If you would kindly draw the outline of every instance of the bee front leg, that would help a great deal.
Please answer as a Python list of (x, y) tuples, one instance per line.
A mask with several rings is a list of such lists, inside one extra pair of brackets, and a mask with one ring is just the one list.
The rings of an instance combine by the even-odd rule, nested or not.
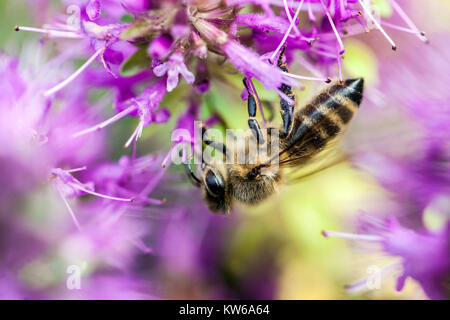
[[(289, 104), (287, 101), (282, 98), (280, 100), (281, 115), (283, 122), (283, 126), (284, 132), (282, 133), (282, 137), (287, 136), (291, 128), (294, 111), (294, 105)], [(281, 70), (285, 72), (289, 72), (287, 64), (283, 61), (283, 57), (286, 47), (287, 46), (283, 46), (278, 59), (277, 65)], [(282, 84), (279, 89), (288, 97), (295, 101), (295, 95), (292, 90), (290, 86)]]
[(264, 140), (259, 123), (256, 119), (257, 108), (259, 107), (259, 102), (255, 94), (250, 88), (248, 84), (248, 79), (244, 77), (243, 82), (243, 83), (248, 93), (248, 97), (247, 101), (248, 107), (248, 113), (249, 117), (248, 122), (249, 127), (252, 131), (259, 145), (260, 144), (264, 143)]
[(226, 145), (221, 142), (210, 140), (205, 133), (206, 133), (206, 129), (203, 125), (202, 127), (202, 140), (206, 145), (211, 146), (211, 147), (225, 155), (226, 155), (227, 151), (226, 149)]

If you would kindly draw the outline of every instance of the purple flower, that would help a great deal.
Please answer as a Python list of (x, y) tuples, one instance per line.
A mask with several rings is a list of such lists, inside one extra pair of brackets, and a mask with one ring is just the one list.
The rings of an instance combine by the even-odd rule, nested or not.
[(275, 16), (271, 16), (263, 14), (252, 14), (240, 14), (236, 15), (236, 23), (239, 25), (244, 25), (255, 30), (263, 32), (274, 32), (282, 34), (286, 33), (289, 27), (289, 22), (284, 18)]
[(173, 37), (167, 34), (162, 34), (152, 41), (148, 48), (149, 56), (151, 57), (159, 60), (163, 60), (167, 57), (170, 52), (173, 42)]
[(143, 128), (153, 123), (163, 123), (167, 122), (170, 116), (170, 112), (166, 108), (157, 109), (159, 106), (166, 93), (166, 87), (163, 80), (160, 80), (150, 86), (140, 95), (135, 98), (132, 98), (116, 105), (116, 107), (119, 111), (115, 116), (96, 125), (78, 132), (73, 135), (75, 137), (79, 137), (89, 133), (97, 131), (127, 116), (137, 116), (139, 119), (139, 123), (135, 130), (124, 145), (126, 149), (132, 142), (137, 140), (142, 134)]
[(447, 169), (450, 163), (450, 155), (445, 148), (440, 144), (431, 144), (424, 150), (424, 154), (419, 155), (415, 158), (404, 158), (394, 159), (378, 154), (367, 154), (363, 155), (358, 158), (359, 166), (364, 169), (377, 179), (384, 188), (390, 193), (404, 215), (415, 216), (420, 217), (427, 206), (440, 196), (450, 194), (450, 175)]
[[(96, 120), (88, 111), (84, 102), (86, 92), (75, 90), (65, 95), (65, 101), (70, 108), (56, 110), (51, 102), (42, 94), (49, 80), (49, 74), (53, 72), (56, 64), (51, 63), (41, 66), (37, 71), (27, 67), (27, 61), (22, 60), (22, 70), (18, 68), (17, 60), (1, 55), (0, 71), (1, 79), (7, 80), (4, 84), (4, 89), (1, 94), (0, 109), (2, 113), (0, 129), (0, 138), (4, 147), (2, 159), (12, 159), (20, 170), (4, 172), (11, 177), (10, 181), (14, 186), (14, 172), (20, 177), (21, 172), (27, 172), (29, 185), (33, 185), (34, 178), (46, 180), (46, 175), (51, 168), (63, 165), (76, 166), (84, 165), (98, 158), (98, 153), (93, 151), (92, 148), (102, 151), (102, 135), (90, 138), (83, 138), (77, 141), (71, 141), (71, 133), (77, 131), (80, 125), (85, 125)], [(86, 148), (84, 152), (74, 153), (75, 148)], [(27, 81), (34, 78), (33, 82)], [(30, 162), (31, 157), (34, 161)]]
[(90, 0), (87, 5), (86, 8), (86, 12), (90, 20), (94, 20), (98, 18), (101, 12), (101, 1), (99, 0)]
[(121, 198), (102, 194), (94, 191), (94, 187), (93, 183), (81, 183), (80, 181), (73, 177), (71, 173), (81, 171), (87, 168), (80, 168), (69, 170), (64, 170), (59, 168), (51, 169), (50, 175), (51, 173), (50, 179), (52, 179), (53, 185), (59, 195), (64, 202), (77, 228), (81, 231), (81, 227), (79, 222), (71, 208), (68, 202), (67, 198), (71, 198), (79, 196), (86, 193), (99, 197), (111, 200), (131, 202), (135, 199), (131, 198)]
[[(94, 53), (81, 67), (63, 81), (48, 90), (43, 94), (49, 97), (65, 87), (78, 77), (90, 64), (98, 58), (100, 62), (104, 67), (112, 76), (117, 77), (109, 64), (118, 64), (123, 61), (123, 57), (121, 53), (111, 48), (118, 42), (121, 32), (128, 26), (125, 24), (109, 24), (101, 25), (82, 17), (79, 21), (75, 20), (73, 25), (67, 25), (63, 27), (47, 28), (42, 29), (19, 26), (14, 27), (16, 31), (28, 31), (42, 33), (51, 38), (85, 39), (89, 40), (91, 46), (94, 51)], [(95, 12), (96, 3), (99, 5), (97, 1), (93, 1), (90, 9), (88, 15), (97, 18), (98, 16)]]
[(167, 74), (167, 91), (170, 92), (177, 87), (179, 79), (179, 75), (181, 74), (188, 84), (192, 84), (195, 80), (195, 76), (187, 68), (184, 62), (184, 55), (180, 52), (174, 52), (170, 57), (168, 61), (161, 64), (153, 68), (153, 71), (156, 76), (161, 77)]
[[(411, 277), (418, 281), (428, 296), (432, 299), (445, 299), (448, 294), (445, 283), (450, 276), (450, 255), (448, 254), (450, 249), (450, 224), (447, 224), (446, 228), (440, 232), (434, 233), (427, 231), (417, 232), (401, 226), (395, 218), (388, 218), (383, 222), (372, 217), (363, 220), (360, 227), (365, 233), (354, 234), (329, 231), (323, 231), (324, 237), (338, 237), (358, 241), (371, 242), (380, 243), (384, 252), (389, 255), (401, 257), (401, 264), (403, 268), (402, 274), (398, 277), (397, 281), (396, 290), (401, 291), (405, 283), (406, 277)], [(348, 287), (354, 289), (365, 284), (364, 280)]]
[(161, 180), (165, 171), (161, 169), (160, 165), (161, 161), (160, 157), (148, 155), (150, 156), (137, 157), (133, 159), (127, 156), (122, 156), (118, 162), (106, 162), (101, 164), (86, 173), (87, 177), (92, 180), (95, 184), (100, 186), (100, 190), (105, 193), (114, 194), (133, 199), (133, 204), (148, 205), (160, 205), (165, 203), (165, 198), (161, 199), (150, 198), (148, 195)]

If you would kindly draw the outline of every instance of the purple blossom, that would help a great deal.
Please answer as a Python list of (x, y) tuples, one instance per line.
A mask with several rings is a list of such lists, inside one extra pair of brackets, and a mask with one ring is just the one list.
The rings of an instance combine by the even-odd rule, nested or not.
[[(401, 263), (403, 270), (397, 280), (396, 289), (400, 292), (403, 288), (407, 277), (411, 277), (418, 281), (428, 296), (432, 299), (445, 299), (447, 295), (445, 284), (450, 274), (450, 257), (448, 253), (450, 248), (449, 235), (449, 223), (442, 232), (435, 233), (427, 231), (417, 232), (401, 226), (395, 218), (389, 218), (384, 221), (379, 221), (373, 217), (364, 219), (360, 227), (363, 233), (354, 234), (329, 231), (323, 231), (324, 237), (338, 237), (358, 241), (371, 242), (380, 243), (384, 252), (389, 255), (402, 257)], [(348, 287), (350, 289), (355, 289), (366, 282), (362, 281)]]
[(153, 68), (153, 71), (156, 76), (161, 77), (167, 74), (167, 91), (170, 92), (177, 87), (179, 79), (179, 75), (181, 74), (188, 84), (192, 84), (195, 80), (195, 76), (187, 68), (184, 62), (184, 55), (180, 52), (174, 52), (170, 57), (168, 61), (161, 64)]
[(73, 136), (76, 137), (82, 136), (89, 133), (97, 131), (129, 115), (132, 116), (137, 116), (139, 119), (139, 123), (135, 130), (124, 145), (125, 149), (134, 141), (141, 137), (144, 128), (152, 123), (163, 123), (167, 122), (170, 116), (170, 112), (166, 108), (157, 109), (159, 106), (166, 93), (166, 87), (163, 80), (160, 80), (150, 86), (140, 95), (135, 98), (131, 98), (116, 105), (119, 112), (113, 117), (94, 126), (75, 133)]
[(99, 0), (90, 0), (87, 5), (86, 8), (86, 12), (90, 20), (94, 20), (98, 18), (101, 12), (101, 1)]
[(286, 33), (289, 27), (289, 22), (285, 18), (273, 16), (269, 16), (264, 14), (252, 14), (240, 14), (236, 15), (236, 23), (239, 25), (244, 25), (255, 30), (263, 32), (274, 32), (282, 34)]
[(358, 160), (360, 167), (364, 169), (377, 179), (384, 188), (389, 191), (393, 198), (402, 208), (404, 215), (413, 215), (420, 217), (428, 205), (441, 195), (450, 194), (450, 176), (447, 169), (450, 163), (450, 156), (445, 148), (437, 144), (432, 144), (423, 152), (425, 153), (415, 158), (401, 159), (394, 159), (384, 156), (376, 154), (366, 154), (361, 156)]
[(160, 60), (164, 60), (168, 55), (172, 46), (173, 42), (173, 40), (171, 36), (166, 34), (163, 34), (153, 40), (148, 49), (149, 55), (151, 57)]

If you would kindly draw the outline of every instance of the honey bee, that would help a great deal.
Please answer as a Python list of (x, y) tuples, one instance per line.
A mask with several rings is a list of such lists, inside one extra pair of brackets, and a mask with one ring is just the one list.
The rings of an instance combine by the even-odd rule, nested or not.
[[(196, 177), (189, 165), (185, 165), (188, 173), (193, 182), (201, 188), (203, 197), (210, 210), (214, 212), (221, 211), (228, 214), (235, 201), (252, 205), (258, 204), (278, 191), (281, 185), (285, 183), (284, 168), (300, 168), (312, 161), (316, 161), (324, 151), (327, 146), (333, 145), (347, 128), (354, 114), (358, 109), (362, 99), (364, 81), (361, 77), (331, 84), (302, 108), (297, 109), (281, 97), (280, 103), (283, 125), (280, 131), (278, 146), (278, 165), (272, 165), (269, 157), (263, 157), (258, 159), (257, 163), (230, 164), (222, 162), (203, 163), (201, 169), (201, 179)], [(261, 128), (255, 117), (259, 103), (254, 93), (248, 86), (245, 78), (243, 84), (247, 87), (248, 95), (248, 109), (249, 117), (248, 124), (253, 133), (257, 144), (270, 144), (270, 126)], [(209, 140), (203, 136), (204, 142), (227, 155), (227, 148), (224, 144)], [(284, 84), (279, 88), (286, 96), (295, 101), (295, 96), (291, 87)], [(281, 53), (278, 60), (278, 67), (288, 73), (287, 65), (283, 62)], [(249, 152), (248, 147), (243, 147), (245, 152)]]

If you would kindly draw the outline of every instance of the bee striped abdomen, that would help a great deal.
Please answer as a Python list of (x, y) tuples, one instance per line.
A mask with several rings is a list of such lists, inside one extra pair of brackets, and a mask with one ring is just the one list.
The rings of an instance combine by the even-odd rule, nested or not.
[(322, 148), (337, 135), (345, 129), (357, 110), (362, 99), (363, 79), (346, 80), (343, 84), (336, 84), (320, 94), (310, 103), (303, 108), (296, 112), (291, 130), (287, 138), (288, 149), (293, 149), (289, 152), (297, 155), (305, 154), (312, 154), (318, 151)]

